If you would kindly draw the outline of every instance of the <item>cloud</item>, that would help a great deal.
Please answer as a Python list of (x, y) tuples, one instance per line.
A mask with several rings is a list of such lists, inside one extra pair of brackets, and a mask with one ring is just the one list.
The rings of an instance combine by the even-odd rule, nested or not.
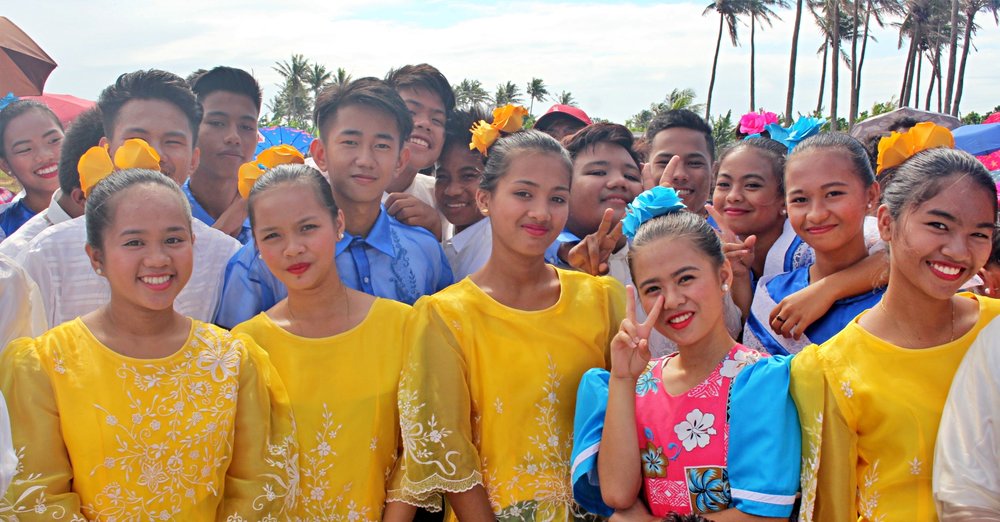
[[(96, 0), (86, 3), (58, 0), (41, 9), (27, 1), (8, 6), (6, 15), (38, 41), (60, 64), (49, 80), (48, 90), (93, 98), (121, 72), (158, 66), (185, 75), (194, 70), (224, 63), (254, 71), (268, 98), (276, 92), (280, 77), (271, 67), (296, 52), (332, 69), (343, 67), (355, 76), (382, 76), (391, 67), (424, 61), (436, 65), (456, 84), (464, 78), (479, 79), (488, 90), (510, 79), (523, 87), (533, 76), (543, 78), (552, 93), (568, 90), (590, 114), (621, 122), (675, 88), (693, 87), (703, 103), (707, 92), (718, 26), (715, 14), (702, 15), (703, 5), (693, 3), (541, 2), (509, 2), (500, 7), (463, 1), (414, 3), (397, 0), (301, 0), (292, 4), (251, 0), (147, 2), (140, 7), (111, 0)], [(757, 28), (757, 106), (780, 112), (784, 107), (794, 10), (782, 10), (773, 27)], [(984, 112), (998, 103), (994, 87), (1000, 80), (995, 64), (1000, 56), (1000, 33), (985, 15), (975, 43), (979, 50), (970, 55), (962, 108)], [(745, 113), (749, 108), (749, 26), (739, 26), (742, 47), (733, 48), (724, 35), (713, 102), (713, 112)], [(880, 42), (870, 43), (861, 101), (862, 109), (898, 94), (905, 53), (896, 48), (896, 32), (891, 28), (873, 30)], [(822, 42), (810, 13), (803, 13), (796, 81), (795, 109), (804, 113), (816, 108), (821, 62), (815, 51)], [(847, 113), (850, 71), (841, 67), (841, 113)]]

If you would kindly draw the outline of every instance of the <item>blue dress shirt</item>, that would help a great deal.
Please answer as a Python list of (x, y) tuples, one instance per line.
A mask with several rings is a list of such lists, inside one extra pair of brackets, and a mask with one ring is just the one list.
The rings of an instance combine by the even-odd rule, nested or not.
[[(335, 260), (340, 278), (350, 288), (377, 296), (412, 304), (421, 296), (432, 294), (452, 284), (453, 275), (443, 250), (433, 234), (422, 228), (405, 225), (393, 218), (383, 208), (366, 238), (345, 233), (336, 246)], [(287, 289), (270, 271), (260, 257), (255, 244), (252, 240), (231, 258), (226, 269), (221, 301), (214, 323), (229, 329), (270, 308), (287, 295)]]
[[(190, 178), (183, 183), (181, 187), (189, 202), (193, 217), (201, 221), (210, 227), (214, 226), (215, 221), (194, 197), (190, 188)], [(236, 239), (240, 240), (240, 243), (245, 245), (253, 240), (249, 219), (245, 219), (242, 228)]]

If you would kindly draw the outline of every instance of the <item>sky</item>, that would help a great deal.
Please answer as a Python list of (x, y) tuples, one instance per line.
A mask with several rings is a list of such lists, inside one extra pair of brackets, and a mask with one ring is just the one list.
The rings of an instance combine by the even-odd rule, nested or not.
[[(706, 99), (719, 20), (717, 14), (701, 15), (707, 2), (515, 1), (495, 3), (462, 1), (340, 0), (298, 0), (294, 2), (247, 0), (149, 0), (140, 3), (115, 0), (10, 0), (0, 12), (22, 28), (59, 64), (48, 80), (45, 91), (93, 99), (121, 73), (143, 68), (162, 68), (184, 76), (196, 69), (225, 64), (250, 70), (263, 86), (266, 101), (278, 91), (279, 76), (272, 67), (297, 52), (333, 71), (340, 66), (355, 76), (383, 76), (389, 68), (424, 61), (438, 67), (454, 86), (465, 78), (479, 80), (492, 95), (497, 84), (511, 80), (523, 86), (534, 77), (543, 79), (552, 94), (570, 90), (580, 107), (592, 115), (620, 123), (676, 88), (693, 88), (702, 104)], [(780, 113), (784, 110), (794, 9), (783, 9), (772, 26), (757, 30), (756, 107)], [(1000, 103), (1000, 33), (991, 15), (977, 17), (981, 27), (968, 62), (961, 112), (987, 112)], [(878, 42), (869, 43), (861, 99), (862, 110), (899, 94), (906, 49), (898, 50), (895, 27), (873, 29)], [(739, 26), (740, 47), (734, 48), (724, 35), (712, 105), (713, 114), (733, 110), (734, 118), (749, 111), (749, 25)], [(815, 52), (823, 42), (809, 12), (803, 13), (795, 91), (795, 112), (813, 111), (817, 105), (821, 59)], [(840, 104), (842, 117), (848, 106), (850, 72), (841, 68)], [(539, 115), (551, 102), (539, 102), (533, 112)]]

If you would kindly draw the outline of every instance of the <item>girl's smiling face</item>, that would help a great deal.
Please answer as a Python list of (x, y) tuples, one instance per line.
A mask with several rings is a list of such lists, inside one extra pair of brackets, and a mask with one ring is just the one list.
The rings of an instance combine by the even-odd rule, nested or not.
[(763, 233), (776, 228), (780, 229), (785, 219), (782, 213), (785, 207), (784, 196), (772, 162), (752, 147), (745, 146), (725, 156), (720, 165), (716, 186), (713, 195), (713, 205), (725, 219), (725, 225), (738, 235), (743, 236)]
[(59, 187), (58, 174), (58, 166), (64, 134), (62, 129), (52, 116), (42, 110), (33, 108), (13, 118), (8, 124), (4, 133), (3, 156), (0, 160), (0, 168), (14, 176), (27, 192), (33, 194), (51, 194)]

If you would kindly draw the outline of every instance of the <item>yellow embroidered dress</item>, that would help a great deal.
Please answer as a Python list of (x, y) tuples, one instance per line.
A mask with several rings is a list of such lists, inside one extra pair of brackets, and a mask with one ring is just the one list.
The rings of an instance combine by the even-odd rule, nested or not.
[(953, 342), (925, 349), (908, 349), (889, 344), (867, 332), (854, 320), (842, 331), (822, 345), (808, 347), (791, 361), (791, 391), (799, 413), (803, 437), (802, 496), (801, 521), (937, 521), (932, 493), (932, 463), (939, 423), (953, 377), (968, 348), (987, 324), (1000, 313), (1000, 300), (979, 299), (980, 317), (973, 329)]
[(570, 479), (572, 432), (577, 386), (586, 369), (607, 366), (607, 348), (624, 315), (624, 293), (621, 284), (608, 277), (596, 278), (585, 274), (558, 270), (561, 291), (558, 303), (541, 311), (521, 311), (497, 303), (468, 278), (436, 294), (418, 300), (406, 335), (412, 345), (400, 387), (399, 407), (404, 444), (404, 463), (398, 490), (392, 491), (389, 496), (434, 509), (440, 505), (442, 493), (464, 491), (483, 483), (499, 520), (525, 519), (546, 520), (569, 520), (583, 513), (573, 501)]
[(290, 520), (381, 520), (388, 480), (397, 458), (400, 438), (397, 408), (397, 393), (404, 352), (403, 331), (411, 306), (387, 299), (377, 299), (362, 323), (345, 332), (328, 338), (304, 338), (284, 330), (263, 313), (235, 327), (233, 331), (247, 334), (266, 350), (287, 388), (294, 413), (299, 444), (299, 493), (290, 506)]
[(263, 351), (248, 339), (194, 319), (187, 343), (171, 356), (158, 359), (134, 359), (122, 355), (101, 344), (79, 318), (52, 329), (36, 339), (22, 338), (11, 342), (0, 360), (0, 385), (11, 414), (14, 445), (20, 459), (18, 473), (0, 505), (0, 520), (192, 520), (279, 520), (284, 496), (294, 484), (293, 425), (285, 391)]

